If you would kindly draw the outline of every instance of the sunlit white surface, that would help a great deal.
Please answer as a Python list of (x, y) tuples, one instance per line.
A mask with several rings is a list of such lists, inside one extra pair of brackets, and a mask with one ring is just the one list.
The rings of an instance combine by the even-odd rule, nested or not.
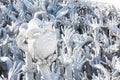
[(98, 2), (111, 4), (115, 6), (116, 8), (120, 8), (120, 0), (87, 0), (89, 1)]

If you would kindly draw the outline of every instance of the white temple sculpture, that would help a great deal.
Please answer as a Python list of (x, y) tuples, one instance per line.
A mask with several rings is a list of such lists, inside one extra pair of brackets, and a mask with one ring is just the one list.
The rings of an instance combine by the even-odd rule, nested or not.
[[(37, 0), (0, 0), (0, 80), (120, 80), (120, 34), (120, 7), (115, 7), (115, 5), (104, 3), (100, 3), (94, 0)], [(109, 0), (110, 3), (113, 0)]]
[[(50, 69), (47, 68), (49, 68), (46, 58), (50, 57), (48, 56), (53, 56), (53, 54), (55, 51), (57, 47), (57, 36), (55, 32), (55, 30), (52, 25), (53, 25), (53, 23), (49, 21), (43, 21), (45, 22), (41, 21), (35, 14), (35, 17), (29, 21), (28, 25), (25, 26), (28, 26), (28, 29), (24, 30), (26, 29), (21, 29), (21, 32), (23, 32), (19, 34), (23, 34), (24, 31), (25, 35), (26, 36), (21, 35), (21, 38), (24, 38), (21, 40), (25, 40), (25, 38), (28, 44), (24, 44), (24, 41), (22, 45), (20, 41), (18, 44), (20, 44), (21, 47), (25, 49), (22, 49), (27, 52), (26, 58), (30, 57), (36, 60), (37, 60), (38, 67), (41, 67), (39, 68), (42, 74), (43, 77), (44, 75), (45, 80), (53, 80), (49, 77), (51, 77), (49, 73), (51, 73), (46, 71)], [(25, 67), (29, 66), (27, 67), (30, 67), (31, 63), (30, 64), (29, 61), (31, 62), (32, 59), (28, 58), (30, 59), (25, 59), (28, 61), (25, 63), (28, 63), (27, 66)], [(40, 14), (42, 13), (38, 14), (36, 15), (42, 15)], [(26, 79), (29, 80), (33, 80), (31, 79)], [(25, 47), (22, 47), (23, 46)]]

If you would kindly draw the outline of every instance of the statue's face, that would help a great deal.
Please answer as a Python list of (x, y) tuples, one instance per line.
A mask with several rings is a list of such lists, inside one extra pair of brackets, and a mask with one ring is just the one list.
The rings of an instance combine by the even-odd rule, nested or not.
[(16, 40), (18, 47), (24, 51), (28, 50), (27, 49), (27, 43), (26, 39), (27, 41), (26, 34), (26, 30), (28, 29), (27, 24), (28, 23), (24, 23), (20, 26), (19, 31), (19, 33), (16, 38)]

